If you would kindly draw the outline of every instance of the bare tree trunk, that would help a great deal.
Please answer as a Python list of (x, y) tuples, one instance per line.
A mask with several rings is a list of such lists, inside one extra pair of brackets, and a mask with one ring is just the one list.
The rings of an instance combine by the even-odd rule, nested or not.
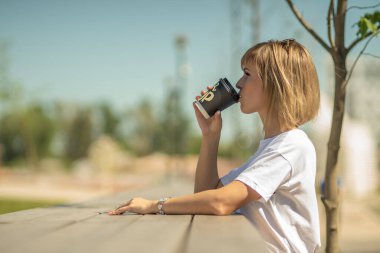
[(326, 215), (326, 253), (334, 253), (339, 252), (339, 235), (338, 231), (339, 225), (339, 201), (340, 203), (337, 181), (337, 164), (340, 145), (340, 141), (345, 109), (346, 87), (347, 68), (346, 65), (346, 59), (347, 51), (345, 47), (345, 16), (347, 8), (347, 0), (339, 0), (337, 6), (336, 14), (334, 17), (335, 43), (331, 48), (331, 54), (333, 58), (335, 70), (335, 90), (333, 114), (331, 130), (328, 145), (328, 150), (325, 175), (325, 194), (322, 199), (325, 207)]
[[(345, 44), (345, 18), (347, 11), (347, 0), (337, 0), (337, 5), (335, 0), (330, 0), (329, 8), (327, 14), (327, 32), (329, 45), (318, 35), (303, 17), (291, 0), (286, 0), (292, 12), (301, 24), (320, 44), (323, 48), (327, 50), (332, 57), (334, 62), (335, 76), (335, 91), (333, 112), (331, 129), (328, 146), (325, 176), (325, 187), (322, 199), (325, 207), (326, 215), (326, 252), (331, 253), (339, 252), (338, 230), (339, 224), (339, 204), (340, 200), (339, 191), (337, 183), (337, 164), (340, 145), (340, 138), (342, 129), (345, 107), (346, 91), (346, 87), (356, 63), (359, 58), (363, 53), (371, 39), (379, 33), (380, 29), (360, 32), (361, 36), (353, 41), (346, 49)], [(370, 37), (369, 39), (354, 62), (348, 75), (346, 63), (348, 53), (360, 42)], [(333, 34), (331, 24), (332, 20), (334, 27), (335, 37), (333, 40)], [(377, 5), (363, 8), (374, 8), (379, 5)]]
[(331, 130), (328, 145), (328, 151), (326, 164), (325, 181), (325, 193), (322, 199), (325, 207), (326, 215), (326, 252), (339, 252), (338, 228), (339, 224), (338, 216), (339, 212), (339, 205), (340, 199), (337, 182), (337, 164), (340, 145), (340, 139), (344, 116), (346, 92), (344, 86), (347, 73), (345, 63), (345, 59), (334, 59), (335, 69), (335, 87), (334, 106)]

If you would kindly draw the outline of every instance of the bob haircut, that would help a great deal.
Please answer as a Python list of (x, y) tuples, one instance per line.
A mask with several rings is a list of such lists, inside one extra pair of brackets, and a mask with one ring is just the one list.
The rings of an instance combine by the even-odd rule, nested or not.
[(292, 129), (301, 125), (315, 118), (318, 113), (320, 104), (320, 96), (319, 83), (316, 71), (311, 55), (304, 46), (292, 39), (280, 41), (276, 41), (272, 40), (260, 43), (249, 49), (243, 56), (241, 60), (242, 67), (255, 64), (257, 68), (258, 74), (263, 84), (263, 88), (268, 110), (265, 123), (271, 124), (273, 120), (277, 121), (282, 130)]

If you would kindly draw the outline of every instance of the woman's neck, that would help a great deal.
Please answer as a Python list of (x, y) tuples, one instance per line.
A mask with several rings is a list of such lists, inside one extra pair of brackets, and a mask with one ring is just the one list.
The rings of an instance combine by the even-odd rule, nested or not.
[(265, 139), (273, 137), (278, 135), (286, 131), (281, 131), (281, 129), (271, 127), (269, 128), (264, 126), (264, 137)]
[(260, 113), (260, 117), (262, 121), (264, 128), (264, 137), (265, 139), (273, 137), (278, 135), (284, 132), (294, 129), (295, 128), (281, 128), (277, 120), (271, 120), (267, 121)]

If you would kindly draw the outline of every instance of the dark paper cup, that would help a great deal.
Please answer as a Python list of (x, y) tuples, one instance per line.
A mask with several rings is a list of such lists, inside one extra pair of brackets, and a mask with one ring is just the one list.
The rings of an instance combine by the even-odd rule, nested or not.
[(223, 78), (216, 83), (211, 90), (207, 91), (200, 99), (195, 102), (196, 105), (199, 109), (203, 116), (207, 119), (213, 116), (218, 110), (221, 111), (225, 109), (238, 102), (239, 98), (239, 95), (227, 79)]

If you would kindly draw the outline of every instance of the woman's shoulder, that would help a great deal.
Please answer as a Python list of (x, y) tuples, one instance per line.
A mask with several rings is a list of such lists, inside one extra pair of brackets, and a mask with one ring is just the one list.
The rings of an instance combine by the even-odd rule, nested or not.
[(307, 135), (303, 130), (297, 128), (286, 132), (282, 133), (277, 136), (271, 141), (267, 147), (267, 148), (271, 150), (275, 150), (280, 153), (285, 154), (291, 152), (295, 152), (300, 151), (305, 152), (309, 151), (314, 152), (314, 147), (312, 143)]

